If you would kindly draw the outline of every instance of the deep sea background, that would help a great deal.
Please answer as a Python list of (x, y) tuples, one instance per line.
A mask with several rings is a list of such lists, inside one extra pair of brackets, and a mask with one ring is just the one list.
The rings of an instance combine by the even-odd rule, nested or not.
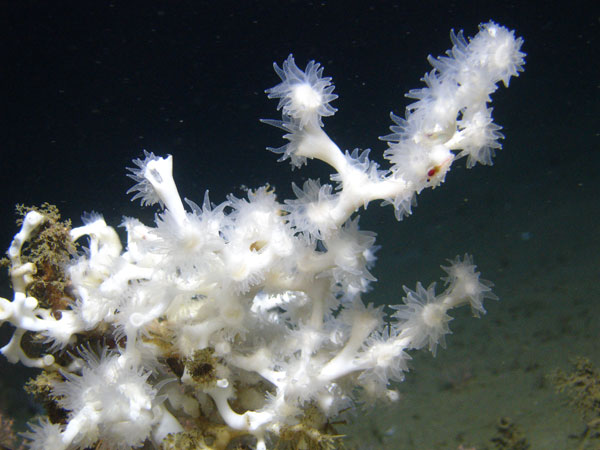
[[(575, 449), (584, 426), (579, 414), (549, 385), (546, 375), (556, 367), (569, 368), (569, 359), (582, 354), (600, 367), (600, 139), (600, 8), (591, 1), (444, 1), (213, 1), (20, 1), (0, 3), (1, 92), (2, 116), (0, 123), (0, 248), (6, 249), (16, 231), (14, 204), (53, 203), (77, 225), (83, 212), (98, 211), (116, 227), (124, 216), (135, 216), (150, 224), (155, 211), (130, 202), (125, 192), (132, 184), (124, 169), (145, 150), (174, 156), (174, 174), (181, 194), (200, 203), (207, 188), (213, 202), (222, 202), (227, 194), (243, 195), (244, 187), (275, 186), (280, 199), (291, 197), (290, 183), (330, 175), (319, 161), (294, 171), (264, 147), (283, 145), (280, 130), (259, 123), (260, 118), (278, 118), (275, 101), (267, 99), (263, 91), (279, 82), (271, 66), (293, 53), (301, 68), (312, 58), (323, 64), (336, 86), (338, 114), (325, 120), (325, 130), (342, 149), (369, 148), (379, 162), (386, 144), (376, 138), (388, 133), (390, 111), (403, 116), (407, 91), (421, 86), (419, 80), (429, 68), (426, 55), (442, 55), (450, 46), (449, 31), (463, 29), (467, 37), (476, 34), (478, 25), (491, 19), (513, 30), (525, 39), (526, 71), (493, 95), (494, 118), (506, 137), (493, 166), (464, 170), (464, 159), (454, 166), (441, 188), (422, 193), (412, 216), (397, 224), (392, 209), (373, 205), (361, 215), (361, 227), (378, 232), (379, 260), (373, 272), (379, 280), (365, 300), (378, 303), (400, 303), (403, 285), (427, 284), (444, 275), (438, 266), (458, 254), (472, 253), (484, 277), (493, 281), (500, 302), (487, 303), (488, 314), (477, 321), (467, 311), (458, 313), (445, 349), (434, 359), (428, 354), (416, 355), (406, 381), (398, 386), (403, 398), (398, 404), (377, 408), (343, 431), (356, 437), (348, 443), (359, 448), (424, 449), (490, 448), (499, 417), (511, 417), (535, 449)], [(38, 408), (18, 390), (29, 374), (0, 358), (0, 412), (21, 422)], [(0, 296), (10, 298), (11, 290), (5, 273), (0, 280)], [(5, 324), (0, 331), (1, 345), (8, 341), (11, 329)]]

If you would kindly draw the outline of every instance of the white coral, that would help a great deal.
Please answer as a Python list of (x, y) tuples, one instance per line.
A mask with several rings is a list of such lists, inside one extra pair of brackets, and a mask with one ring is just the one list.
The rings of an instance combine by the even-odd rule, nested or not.
[(298, 121), (300, 127), (311, 126), (323, 126), (322, 117), (333, 115), (336, 110), (329, 103), (338, 97), (333, 93), (334, 87), (331, 83), (331, 77), (322, 77), (323, 67), (314, 61), (309, 62), (304, 71), (298, 68), (291, 53), (281, 67), (274, 63), (274, 69), (283, 82), (274, 87), (266, 90), (269, 98), (280, 98), (277, 110), (282, 110), (283, 115), (294, 121)]
[[(386, 171), (369, 159), (369, 151), (342, 152), (322, 129), (322, 117), (332, 115), (333, 86), (320, 65), (311, 61), (302, 72), (291, 57), (275, 69), (282, 82), (267, 91), (270, 98), (278, 98), (283, 120), (266, 122), (284, 129), (289, 143), (277, 151), (297, 165), (316, 158), (333, 167), (332, 185), (309, 179), (302, 188), (293, 187), (297, 199), (280, 201), (268, 185), (248, 192), (247, 198), (230, 197), (214, 206), (206, 195), (202, 206), (180, 200), (172, 174), (174, 159), (145, 152), (128, 174), (136, 183), (130, 191), (144, 206), (160, 204), (154, 227), (133, 219), (124, 219), (128, 245), (124, 250), (117, 234), (98, 213), (85, 216), (83, 226), (71, 230), (72, 240), (88, 238), (89, 249), (66, 266), (74, 303), (64, 311), (52, 311), (27, 292), (38, 268), (22, 258), (22, 250), (45, 220), (39, 213), (28, 213), (9, 250), (14, 300), (0, 299), (0, 323), (9, 322), (17, 329), (1, 351), (10, 361), (59, 371), (63, 378), (51, 384), (51, 395), (66, 412), (64, 426), (42, 420), (25, 435), (32, 449), (66, 450), (100, 445), (120, 449), (160, 444), (166, 435), (184, 430), (179, 421), (200, 416), (202, 424), (224, 424), (221, 446), (228, 445), (226, 435), (248, 434), (256, 448), (265, 449), (268, 436), (302, 423), (304, 413), (319, 417), (321, 425), (358, 399), (399, 398), (388, 386), (389, 380), (401, 381), (408, 369), (409, 350), (427, 347), (433, 354), (449, 332), (450, 309), (469, 304), (476, 315), (484, 313), (483, 300), (493, 297), (490, 283), (481, 279), (469, 255), (449, 262), (445, 290), (435, 293), (435, 284), (410, 290), (391, 316), (361, 298), (375, 280), (370, 271), (375, 259), (375, 233), (359, 230), (357, 210), (376, 200), (394, 205), (398, 219), (410, 212), (417, 194), (426, 188), (440, 186), (456, 158), (468, 156), (467, 165), (488, 164), (501, 136), (491, 120), (490, 93), (522, 69), (521, 39), (490, 21), (472, 41), (453, 34), (454, 48), (444, 57), (430, 60), (435, 69), (425, 76), (426, 87), (408, 93), (415, 100), (403, 120), (394, 115), (386, 158), (392, 163)], [(43, 334), (54, 344), (39, 358), (29, 358), (20, 345), (26, 332)], [(97, 354), (75, 342), (105, 345)], [(69, 353), (57, 358), (51, 353), (64, 346)]]

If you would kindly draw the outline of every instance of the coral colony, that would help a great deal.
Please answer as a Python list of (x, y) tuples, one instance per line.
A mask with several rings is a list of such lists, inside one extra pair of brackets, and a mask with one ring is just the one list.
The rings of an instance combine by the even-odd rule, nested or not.
[[(425, 87), (407, 93), (415, 101), (407, 107), (405, 119), (394, 115), (385, 156), (391, 165), (385, 170), (368, 158), (368, 151), (342, 152), (323, 130), (323, 118), (335, 114), (333, 84), (320, 65), (311, 60), (303, 72), (290, 54), (281, 67), (273, 65), (282, 82), (265, 92), (278, 103), (283, 119), (262, 121), (285, 131), (286, 145), (272, 150), (298, 167), (315, 158), (332, 166), (331, 185), (313, 179), (293, 188), (297, 198), (280, 202), (268, 186), (248, 191), (247, 198), (230, 197), (216, 205), (205, 195), (201, 205), (180, 198), (172, 176), (172, 156), (160, 157), (148, 152), (128, 172), (136, 184), (129, 191), (144, 206), (155, 205), (158, 211), (153, 227), (127, 216), (122, 223), (128, 238), (124, 249), (115, 230), (98, 214), (85, 215), (82, 226), (71, 229), (53, 207), (24, 208), (20, 231), (13, 238), (7, 258), (14, 295), (12, 302), (0, 297), (0, 323), (9, 322), (15, 329), (11, 341), (0, 350), (9, 361), (44, 370), (25, 387), (46, 405), (47, 415), (33, 423), (24, 435), (29, 448), (50, 450), (96, 448), (229, 448), (244, 444), (256, 448), (334, 448), (338, 441), (330, 422), (344, 410), (378, 398), (394, 400), (399, 396), (389, 383), (404, 380), (410, 350), (426, 348), (433, 353), (449, 331), (449, 310), (468, 304), (476, 316), (484, 312), (483, 299), (494, 298), (489, 283), (481, 279), (470, 256), (457, 257), (444, 266), (444, 291), (418, 283), (389, 313), (360, 299), (375, 279), (369, 271), (375, 260), (375, 233), (359, 229), (357, 211), (376, 199), (393, 206), (398, 220), (411, 213), (416, 194), (428, 187), (440, 186), (454, 161), (466, 156), (466, 165), (489, 164), (502, 136), (491, 118), (490, 94), (523, 70), (522, 38), (490, 21), (470, 40), (451, 32), (453, 48), (440, 58), (429, 57), (433, 70), (424, 76)], [(75, 247), (81, 240), (88, 244), (84, 251)]]

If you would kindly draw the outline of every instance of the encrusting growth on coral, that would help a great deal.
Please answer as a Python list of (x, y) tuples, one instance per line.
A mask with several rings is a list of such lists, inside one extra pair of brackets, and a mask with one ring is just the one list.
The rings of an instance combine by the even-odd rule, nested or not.
[(517, 425), (508, 417), (501, 417), (496, 425), (497, 431), (496, 436), (491, 439), (495, 449), (498, 450), (526, 450), (530, 449), (530, 445)]
[[(180, 197), (173, 176), (173, 156), (162, 157), (146, 151), (128, 170), (135, 184), (128, 192), (144, 206), (158, 208), (154, 225), (129, 217), (123, 219), (126, 243), (99, 213), (85, 214), (79, 227), (61, 221), (56, 207), (18, 208), (25, 215), (6, 255), (14, 298), (0, 298), (0, 322), (15, 327), (10, 341), (0, 349), (8, 361), (44, 370), (27, 388), (47, 406), (47, 415), (38, 419), (23, 436), (31, 450), (47, 450), (161, 448), (165, 450), (187, 449), (324, 450), (340, 447), (341, 437), (332, 426), (344, 411), (381, 400), (396, 401), (401, 397), (391, 382), (401, 382), (408, 371), (409, 352), (426, 349), (435, 354), (449, 332), (452, 310), (467, 306), (477, 318), (485, 313), (484, 301), (496, 298), (468, 254), (448, 260), (441, 285), (417, 283), (415, 290), (398, 286), (398, 298), (378, 306), (363, 300), (376, 280), (371, 271), (376, 259), (376, 233), (360, 229), (358, 211), (377, 201), (393, 207), (398, 220), (410, 215), (418, 193), (441, 185), (454, 162), (465, 157), (468, 165), (489, 164), (502, 136), (491, 118), (490, 95), (523, 70), (522, 40), (500, 25), (488, 21), (471, 39), (451, 32), (453, 48), (440, 58), (428, 58), (434, 69), (424, 76), (426, 87), (408, 92), (412, 102), (403, 119), (392, 114), (391, 134), (386, 136), (388, 169), (369, 159), (369, 150), (342, 151), (323, 130), (323, 118), (334, 115), (334, 86), (319, 63), (312, 61), (301, 71), (292, 55), (274, 68), (281, 81), (265, 93), (277, 100), (282, 119), (262, 121), (284, 130), (287, 143), (274, 151), (297, 168), (315, 158), (331, 166), (330, 184), (313, 179), (293, 188), (296, 199), (279, 200), (269, 185), (248, 190), (245, 199), (230, 195), (220, 203), (213, 203), (206, 192), (201, 205)], [(88, 240), (86, 249), (78, 251), (75, 243)]]
[(206, 348), (201, 350), (197, 350), (190, 359), (185, 362), (185, 369), (194, 382), (201, 386), (212, 386), (217, 382), (216, 369), (216, 361), (213, 356), (214, 350), (210, 348)]
[(228, 450), (245, 449), (243, 445), (237, 446), (235, 441), (247, 434), (245, 432), (233, 430), (225, 425), (217, 423), (213, 423), (203, 420), (199, 420), (193, 423), (194, 428), (181, 432), (167, 435), (160, 446), (161, 450)]
[(331, 450), (343, 448), (342, 441), (343, 435), (337, 433), (333, 425), (329, 423), (318, 407), (313, 405), (306, 408), (301, 422), (281, 430), (275, 450), (298, 450), (302, 449), (311, 450)]
[[(77, 254), (77, 244), (70, 238), (71, 220), (61, 221), (60, 213), (57, 207), (48, 203), (43, 203), (40, 207), (32, 206), (16, 205), (17, 225), (21, 226), (24, 218), (29, 212), (34, 211), (44, 216), (44, 222), (24, 244), (21, 250), (21, 259), (23, 263), (29, 262), (35, 265), (35, 271), (32, 275), (33, 279), (27, 290), (28, 294), (37, 299), (41, 307), (48, 308), (55, 312), (66, 309), (74, 299), (68, 292), (68, 281), (65, 268), (70, 259)], [(2, 265), (8, 266), (10, 261), (6, 258), (2, 258)]]
[(27, 381), (24, 387), (25, 392), (33, 396), (36, 401), (43, 405), (51, 423), (65, 423), (69, 412), (60, 407), (57, 402), (58, 398), (53, 394), (53, 386), (62, 381), (63, 377), (57, 371), (42, 371), (39, 375)]
[(573, 369), (570, 373), (559, 369), (549, 375), (549, 379), (554, 385), (558, 392), (564, 393), (568, 396), (573, 407), (577, 409), (582, 415), (585, 422), (585, 428), (581, 438), (581, 443), (578, 448), (583, 449), (590, 439), (600, 439), (600, 372), (594, 366), (590, 360), (584, 357), (577, 357), (572, 361)]

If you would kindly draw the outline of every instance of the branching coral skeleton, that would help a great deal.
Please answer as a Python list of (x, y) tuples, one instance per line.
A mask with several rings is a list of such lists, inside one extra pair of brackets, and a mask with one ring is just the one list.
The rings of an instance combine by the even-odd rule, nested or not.
[[(180, 199), (173, 177), (173, 159), (146, 152), (128, 172), (136, 184), (128, 191), (145, 206), (156, 205), (160, 209), (153, 227), (127, 217), (122, 224), (128, 235), (124, 249), (114, 229), (98, 214), (86, 215), (82, 226), (69, 230), (72, 241), (88, 239), (87, 250), (72, 258), (65, 268), (70, 306), (58, 311), (40, 303), (27, 289), (40, 269), (22, 258), (22, 249), (49, 219), (39, 211), (28, 212), (8, 251), (14, 299), (0, 299), (0, 323), (8, 322), (16, 328), (11, 341), (0, 350), (9, 361), (60, 373), (50, 384), (51, 399), (64, 409), (64, 417), (42, 418), (26, 435), (30, 448), (55, 450), (81, 448), (99, 444), (112, 449), (138, 448), (146, 443), (175, 449), (185, 438), (217, 448), (225, 448), (232, 439), (245, 436), (259, 450), (288, 435), (323, 449), (332, 438), (327, 432), (328, 421), (350, 406), (375, 398), (398, 399), (389, 381), (402, 381), (407, 370), (408, 351), (427, 347), (433, 354), (449, 332), (450, 310), (468, 304), (476, 315), (484, 313), (483, 300), (492, 297), (491, 284), (481, 279), (469, 255), (448, 261), (443, 292), (418, 284), (414, 291), (405, 287), (406, 296), (391, 315), (361, 298), (375, 280), (369, 271), (375, 260), (375, 233), (359, 229), (357, 211), (377, 199), (393, 206), (398, 220), (411, 213), (415, 196), (425, 188), (440, 186), (455, 160), (466, 157), (468, 168), (477, 163), (489, 164), (502, 136), (491, 118), (490, 97), (501, 80), (505, 85), (523, 69), (522, 40), (507, 29), (489, 21), (472, 40), (452, 32), (453, 47), (444, 57), (428, 58), (434, 69), (424, 77), (426, 87), (408, 92), (415, 102), (408, 106), (405, 119), (394, 115), (385, 157), (391, 164), (387, 170), (370, 160), (367, 151), (342, 152), (323, 130), (323, 117), (333, 115), (334, 86), (319, 64), (311, 60), (304, 71), (298, 68), (292, 55), (274, 69), (282, 82), (265, 92), (278, 100), (283, 119), (262, 121), (285, 130), (286, 146), (272, 150), (298, 167), (315, 158), (332, 166), (334, 186), (311, 180), (293, 190), (298, 198), (279, 202), (268, 186), (249, 191), (246, 199), (232, 196), (218, 206), (205, 197), (202, 205)], [(26, 353), (23, 336), (43, 337), (45, 353), (37, 358)]]

